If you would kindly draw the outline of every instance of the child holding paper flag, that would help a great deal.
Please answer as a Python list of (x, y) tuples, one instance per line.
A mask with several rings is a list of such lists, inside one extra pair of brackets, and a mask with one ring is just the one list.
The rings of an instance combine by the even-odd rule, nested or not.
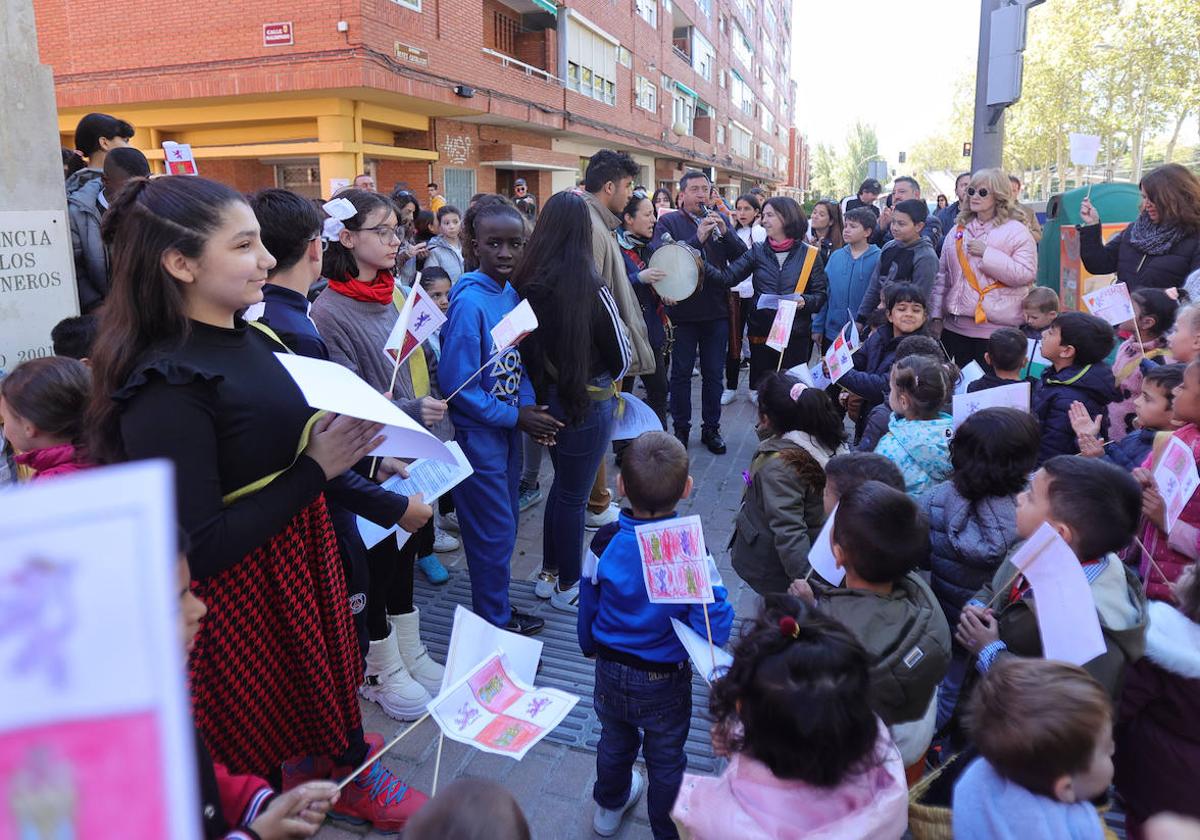
[[(603, 836), (615, 834), (625, 813), (636, 803), (646, 783), (633, 769), (640, 741), (649, 776), (647, 809), (655, 838), (678, 837), (669, 815), (686, 767), (684, 748), (691, 720), (691, 670), (687, 653), (672, 627), (671, 618), (679, 619), (697, 633), (710, 634), (711, 643), (721, 645), (728, 639), (734, 614), (712, 560), (708, 560), (713, 603), (651, 603), (643, 571), (644, 563), (635, 528), (649, 524), (659, 525), (674, 519), (677, 504), (691, 492), (687, 452), (679, 441), (665, 432), (646, 432), (633, 441), (625, 452), (618, 482), (619, 494), (629, 499), (630, 509), (621, 513), (619, 522), (602, 528), (594, 538), (580, 587), (578, 634), (583, 654), (597, 657), (595, 705), (602, 727), (597, 753), (597, 779), (593, 793), (597, 806), (592, 827)], [(677, 548), (667, 531), (658, 551), (673, 554)]]
[[(1141, 492), (1136, 481), (1122, 469), (1096, 460), (1059, 455), (1044, 464), (1025, 491), (1019, 495), (1016, 516), (1018, 536), (1027, 541), (1047, 523), (1071, 549), (1065, 556), (1039, 556), (1054, 549), (1046, 548), (1017, 567), (1011, 558), (1000, 565), (992, 580), (964, 608), (954, 637), (975, 659), (975, 672), (985, 673), (1001, 653), (1029, 657), (1043, 657), (1043, 645), (1036, 606), (1038, 593), (1021, 570), (1039, 563), (1079, 562), (1094, 603), (1083, 607), (1097, 611), (1103, 650), (1081, 666), (1100, 682), (1114, 701), (1118, 698), (1126, 665), (1138, 659), (1144, 651), (1147, 616), (1145, 596), (1134, 572), (1126, 568), (1115, 553), (1127, 546), (1133, 536), (1141, 505)], [(969, 672), (958, 707), (974, 687), (975, 680)], [(1061, 619), (1067, 604), (1055, 606)]]
[[(1184, 477), (1195, 474), (1195, 464), (1200, 462), (1200, 364), (1194, 360), (1185, 370), (1182, 383), (1175, 391), (1173, 409), (1176, 421), (1186, 424), (1172, 435), (1169, 441), (1155, 441), (1150, 469), (1140, 468), (1133, 472), (1142, 487), (1142, 519), (1138, 533), (1145, 552), (1135, 546), (1139, 570), (1149, 599), (1171, 601), (1171, 584), (1200, 557), (1200, 494), (1193, 493), (1182, 498), (1166, 498), (1156, 478), (1162, 472)], [(1175, 496), (1184, 496), (1188, 482), (1181, 479), (1171, 484), (1179, 488)], [(1166, 512), (1172, 509), (1176, 514), (1173, 522)]]
[(509, 600), (510, 563), (516, 540), (518, 509), (518, 486), (522, 465), (521, 430), (543, 441), (552, 440), (561, 424), (541, 406), (535, 406), (519, 353), (509, 341), (494, 341), (493, 331), (520, 303), (516, 292), (508, 282), (525, 241), (524, 217), (508, 204), (482, 204), (468, 210), (465, 221), (465, 258), (478, 268), (463, 275), (451, 290), (448, 320), (442, 331), (438, 379), (443, 393), (449, 394), (450, 412), (460, 446), (476, 470), (453, 491), (472, 587), (472, 611), (497, 626), (525, 634), (540, 632), (544, 621), (512, 609)]

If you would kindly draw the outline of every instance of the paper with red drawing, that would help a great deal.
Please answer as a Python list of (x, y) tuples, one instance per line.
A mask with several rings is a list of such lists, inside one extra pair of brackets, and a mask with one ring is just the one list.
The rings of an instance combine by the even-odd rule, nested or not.
[(699, 516), (688, 516), (637, 526), (635, 531), (649, 602), (654, 603), (711, 603), (715, 600), (709, 572), (708, 557), (704, 541), (702, 521)]
[(1165, 532), (1170, 533), (1184, 508), (1200, 484), (1200, 476), (1190, 449), (1183, 441), (1172, 436), (1164, 449), (1158, 464), (1153, 471), (1154, 481), (1165, 506), (1164, 518)]
[(550, 688), (538, 688), (517, 679), (506, 655), (497, 648), (467, 674), (436, 697), (428, 707), (431, 715), (447, 737), (483, 751), (511, 757), (520, 761), (530, 748), (559, 725), (578, 701), (578, 697)]

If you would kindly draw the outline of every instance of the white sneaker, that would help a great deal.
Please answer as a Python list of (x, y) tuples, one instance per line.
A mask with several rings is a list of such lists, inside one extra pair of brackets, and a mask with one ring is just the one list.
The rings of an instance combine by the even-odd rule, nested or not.
[(436, 526), (448, 531), (459, 533), (460, 529), (456, 511), (452, 511), (444, 515), (440, 515), (436, 522)]
[(433, 546), (433, 550), (438, 553), (452, 552), (456, 550), (460, 547), (460, 543), (459, 539), (445, 531), (435, 526), (435, 534)]
[(365, 681), (358, 691), (364, 699), (376, 703), (392, 718), (403, 721), (415, 720), (424, 714), (432, 698), (427, 689), (413, 678), (406, 668), (398, 647), (396, 630), (393, 626), (389, 635), (385, 640), (371, 641), (365, 663)]
[(558, 610), (565, 612), (578, 612), (579, 590), (579, 584), (578, 582), (566, 590), (560, 590), (556, 582), (550, 601), (551, 605)]
[(756, 406), (758, 405), (758, 396), (757, 392), (752, 390), (749, 394), (749, 399), (752, 404)]
[(599, 513), (594, 513), (588, 510), (585, 515), (585, 529), (590, 530), (596, 530), (604, 526), (615, 522), (619, 517), (619, 509), (615, 504), (611, 504), (607, 509)]
[(632, 773), (630, 792), (626, 802), (620, 809), (609, 809), (597, 806), (593, 818), (593, 829), (596, 834), (606, 837), (614, 835), (618, 830), (625, 815), (636, 803), (644, 789), (645, 783), (643, 776), (635, 770)]
[(729, 405), (737, 398), (737, 390), (724, 389), (720, 399), (720, 405)]
[(535, 594), (539, 599), (547, 600), (552, 597), (556, 588), (558, 578), (557, 573), (549, 571), (543, 570), (538, 575), (535, 585)]

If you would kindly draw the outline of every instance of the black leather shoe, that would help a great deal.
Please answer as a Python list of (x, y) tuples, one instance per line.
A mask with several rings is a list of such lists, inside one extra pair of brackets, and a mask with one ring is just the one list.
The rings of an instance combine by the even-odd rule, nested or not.
[(690, 431), (687, 429), (676, 428), (674, 432), (675, 437), (678, 439), (685, 449), (688, 448), (689, 444)]
[(535, 616), (519, 612), (514, 607), (511, 613), (511, 617), (505, 629), (526, 636), (530, 636), (541, 632), (544, 627), (544, 620)]
[(726, 443), (718, 430), (705, 430), (702, 434), (702, 443), (714, 454), (725, 454), (727, 451)]

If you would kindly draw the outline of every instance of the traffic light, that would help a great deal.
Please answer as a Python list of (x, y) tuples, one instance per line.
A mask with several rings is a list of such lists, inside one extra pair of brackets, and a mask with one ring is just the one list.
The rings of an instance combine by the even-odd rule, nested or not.
[(900, 151), (898, 158), (898, 162), (902, 164), (906, 162), (906, 152)]
[(972, 153), (972, 142), (964, 142), (962, 149), (962, 156), (966, 158), (971, 157)]

